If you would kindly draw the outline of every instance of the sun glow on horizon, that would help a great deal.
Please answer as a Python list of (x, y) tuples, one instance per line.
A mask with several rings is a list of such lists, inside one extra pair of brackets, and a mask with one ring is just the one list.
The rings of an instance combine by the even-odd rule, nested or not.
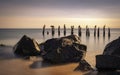
[(87, 24), (90, 28), (92, 28), (96, 25), (101, 28), (105, 25), (108, 27), (115, 28), (120, 28), (120, 19), (116, 19), (102, 18), (70, 18), (58, 17), (60, 18), (56, 17), (51, 17), (53, 18), (49, 17), (42, 17), (44, 18), (38, 17), (15, 17), (17, 16), (13, 17), (14, 16), (10, 17), (0, 17), (0, 28), (42, 28), (44, 24), (45, 24), (47, 28), (50, 28), (51, 25), (53, 25), (57, 28), (60, 24), (61, 28), (63, 28), (64, 23), (68, 29), (69, 27), (70, 29), (71, 25), (74, 25), (76, 29), (78, 26), (79, 25), (81, 25), (82, 28), (85, 28)]

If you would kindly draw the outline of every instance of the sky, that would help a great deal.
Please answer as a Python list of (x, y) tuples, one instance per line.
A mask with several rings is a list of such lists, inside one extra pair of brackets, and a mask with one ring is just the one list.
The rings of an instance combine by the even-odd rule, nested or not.
[(102, 26), (106, 25), (106, 27), (116, 28), (120, 28), (120, 0), (0, 0), (0, 28), (42, 28), (44, 24), (49, 28), (52, 24), (53, 25), (57, 28), (60, 25), (62, 29), (64, 23), (69, 29), (71, 25), (74, 25), (76, 28), (79, 25), (84, 28), (87, 24), (90, 28), (93, 28), (96, 24), (98, 28), (99, 27), (104, 27)]

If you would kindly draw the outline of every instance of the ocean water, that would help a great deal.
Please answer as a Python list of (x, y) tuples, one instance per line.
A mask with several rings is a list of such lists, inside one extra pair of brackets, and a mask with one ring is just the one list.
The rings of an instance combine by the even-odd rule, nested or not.
[[(61, 34), (62, 35), (58, 36), (58, 32), (56, 28), (55, 30), (55, 34), (53, 37), (51, 34), (51, 29), (46, 29), (45, 36), (43, 37), (42, 33), (42, 29), (0, 29), (0, 44), (6, 44), (4, 45), (14, 46), (20, 39), (23, 35), (26, 35), (30, 37), (35, 39), (38, 43), (41, 43), (47, 40), (48, 39), (61, 37), (65, 36), (63, 34), (63, 29), (61, 29)], [(97, 37), (98, 36), (94, 37), (94, 30), (92, 29), (90, 29), (90, 37), (86, 37), (86, 30), (84, 29), (82, 29), (82, 36), (80, 37), (81, 41), (81, 44), (83, 44), (87, 45), (87, 49), (88, 51), (91, 50), (104, 50), (104, 46), (105, 47), (107, 43), (111, 42), (113, 40), (117, 39), (120, 35), (120, 29), (118, 28), (113, 28), (115, 29), (111, 29), (111, 35), (112, 36), (108, 37), (108, 31), (106, 28), (106, 34), (104, 38), (103, 35), (103, 31), (104, 30), (100, 29), (100, 35), (101, 36)], [(66, 32), (66, 36), (71, 34), (71, 30), (69, 29), (67, 29)], [(74, 29), (74, 34), (77, 35), (78, 35), (78, 30), (76, 29)], [(48, 30), (49, 34), (47, 36), (47, 32)]]

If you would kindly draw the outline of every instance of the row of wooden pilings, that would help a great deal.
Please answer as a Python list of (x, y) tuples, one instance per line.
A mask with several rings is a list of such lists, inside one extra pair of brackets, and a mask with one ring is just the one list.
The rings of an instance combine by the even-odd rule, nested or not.
[[(100, 34), (100, 29), (99, 26), (98, 28), (96, 24), (94, 27), (94, 37), (98, 36), (99, 38)], [(90, 34), (90, 29), (86, 24), (86, 36), (88, 36), (89, 38)], [(55, 33), (55, 28), (52, 24), (51, 27), (51, 33), (53, 37)], [(82, 29), (80, 25), (78, 27), (78, 36), (82, 36), (82, 33), (81, 29)], [(64, 36), (66, 36), (66, 25), (64, 23), (63, 32)], [(105, 37), (106, 27), (104, 24), (103, 29), (103, 37)], [(74, 33), (74, 26), (71, 26), (71, 35), (75, 34)], [(45, 35), (45, 28), (46, 26), (44, 24), (42, 32), (43, 36)], [(111, 32), (109, 26), (108, 28), (108, 37), (112, 36), (111, 35)], [(58, 36), (60, 36), (60, 31), (61, 33), (60, 29), (60, 26), (58, 26)], [(47, 33), (48, 34), (49, 34), (48, 30)]]

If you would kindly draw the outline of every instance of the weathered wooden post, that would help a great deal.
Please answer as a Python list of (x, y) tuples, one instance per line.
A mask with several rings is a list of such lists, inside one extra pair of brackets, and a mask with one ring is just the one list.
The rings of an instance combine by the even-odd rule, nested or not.
[(90, 29), (88, 27), (88, 36), (90, 36)]
[(66, 36), (66, 27), (64, 23), (64, 36)]
[(86, 24), (86, 36), (88, 36), (88, 26)]
[(58, 26), (58, 36), (60, 36), (60, 26)]
[(105, 24), (103, 27), (103, 37), (105, 37)]
[(74, 33), (74, 26), (71, 26), (71, 35), (75, 34)]
[(99, 28), (98, 26), (97, 35), (99, 38), (100, 34), (99, 36), (100, 31), (99, 33)]
[(86, 36), (90, 36), (90, 31), (87, 25), (86, 27)]
[(55, 33), (55, 29), (53, 25), (51, 25), (51, 31), (53, 37)]
[(110, 37), (111, 36), (110, 29), (109, 27), (108, 29), (108, 37)]
[(95, 24), (94, 29), (94, 38), (96, 35), (96, 28), (97, 26)]
[(46, 27), (44, 24), (42, 31), (42, 35), (44, 36), (45, 31), (45, 27)]
[(81, 28), (79, 24), (78, 29), (78, 35), (81, 36), (82, 35), (81, 32)]

